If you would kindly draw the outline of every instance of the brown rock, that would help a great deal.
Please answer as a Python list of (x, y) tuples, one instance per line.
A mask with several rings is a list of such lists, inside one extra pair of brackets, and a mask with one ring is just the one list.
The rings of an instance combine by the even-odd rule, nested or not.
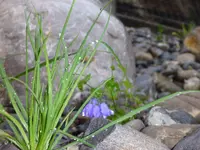
[(175, 125), (165, 126), (149, 126), (143, 129), (142, 132), (147, 135), (155, 139), (160, 141), (166, 145), (171, 149), (172, 148), (184, 137), (194, 131), (198, 128), (200, 127), (200, 125), (196, 125), (182, 124), (173, 124)]
[(183, 53), (185, 54), (181, 54), (177, 56), (177, 61), (181, 63), (179, 64), (182, 64), (188, 62), (195, 62), (195, 56), (193, 54), (189, 53)]
[(183, 79), (188, 79), (194, 77), (200, 77), (200, 73), (198, 71), (194, 70), (185, 70), (179, 69), (177, 73), (178, 78)]
[(136, 60), (140, 60), (149, 61), (153, 60), (153, 57), (150, 53), (146, 52), (145, 52), (140, 51), (136, 53)]
[(157, 73), (155, 73), (154, 76), (154, 81), (158, 88), (162, 91), (175, 92), (180, 91), (183, 89), (174, 83), (169, 79), (161, 74)]

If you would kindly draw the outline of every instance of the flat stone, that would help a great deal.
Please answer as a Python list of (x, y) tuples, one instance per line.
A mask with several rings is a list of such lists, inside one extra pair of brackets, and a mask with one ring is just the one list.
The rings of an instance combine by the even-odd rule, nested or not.
[[(170, 149), (174, 147), (181, 139), (195, 130), (200, 127), (200, 125), (181, 124), (173, 124), (175, 125), (165, 126), (149, 126), (143, 129), (142, 132), (147, 135), (163, 143), (169, 147)], [(189, 150), (188, 148), (187, 150)], [(192, 150), (191, 148), (190, 150)]]
[(169, 150), (169, 148), (167, 146), (156, 140), (151, 138), (148, 136), (136, 130), (130, 128), (126, 128), (120, 125), (117, 125), (114, 131), (100, 143), (99, 143), (95, 149), (96, 150)]

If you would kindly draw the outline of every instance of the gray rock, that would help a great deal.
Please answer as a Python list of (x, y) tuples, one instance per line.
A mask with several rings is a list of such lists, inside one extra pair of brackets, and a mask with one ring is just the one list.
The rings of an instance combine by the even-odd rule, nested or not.
[[(173, 124), (175, 125), (165, 126), (149, 126), (143, 129), (142, 132), (143, 133), (163, 143), (169, 147), (170, 149), (174, 147), (182, 138), (194, 131), (198, 128), (200, 127), (200, 125), (181, 124), (180, 124)], [(190, 150), (189, 148), (188, 150)]]
[(160, 49), (156, 47), (151, 47), (150, 50), (149, 50), (154, 57), (158, 57), (163, 54), (163, 50)]
[(174, 60), (175, 58), (176, 57), (167, 51), (165, 51), (160, 57), (163, 61), (166, 60)]
[(141, 73), (143, 73), (151, 75), (156, 72), (161, 72), (163, 68), (161, 67), (163, 66), (149, 66), (147, 69), (141, 70)]
[(200, 92), (196, 92), (198, 93), (194, 93), (182, 95), (177, 96), (166, 101), (157, 105), (161, 106), (166, 109), (170, 111), (177, 110), (182, 110), (188, 113), (194, 117), (199, 124), (200, 120), (200, 102), (199, 100), (200, 96)]
[(162, 98), (162, 97), (172, 94), (169, 92), (162, 92), (158, 94), (157, 98)]
[[(109, 123), (109, 121), (105, 119), (101, 118), (93, 118), (90, 123), (84, 134), (85, 136), (90, 134), (97, 130), (105, 125)], [(114, 130), (115, 126), (113, 126), (109, 128), (104, 131), (103, 131), (95, 136), (88, 140), (87, 141), (92, 144), (95, 145), (96, 145), (102, 141)], [(82, 145), (80, 148), (80, 150), (89, 150), (92, 148), (87, 147), (89, 146)]]
[(179, 68), (180, 68), (179, 63), (178, 61), (167, 61), (163, 63), (163, 72), (161, 72), (165, 75), (167, 75), (176, 74)]
[(135, 35), (139, 36), (144, 37), (150, 38), (152, 34), (150, 28), (142, 27), (144, 28), (137, 28), (135, 31)]
[(143, 61), (140, 60), (136, 61), (137, 70), (139, 70), (143, 68), (147, 68), (149, 64), (148, 63), (147, 61)]
[(130, 128), (126, 128), (122, 126), (118, 125), (117, 125), (114, 131), (100, 143), (99, 143), (95, 149), (96, 150), (169, 150), (166, 145), (163, 144), (158, 141), (153, 139), (138, 131)]
[(6, 144), (0, 145), (0, 150), (20, 150), (12, 144), (8, 143)]
[(185, 70), (194, 69), (195, 70), (200, 68), (200, 63), (196, 62), (186, 62), (182, 64), (182, 68)]
[[(115, 14), (116, 10), (116, 1), (115, 0), (113, 1), (112, 2), (107, 8), (104, 9), (109, 12), (110, 12), (110, 8), (111, 9), (111, 13), (114, 14)], [(92, 0), (94, 1), (98, 2), (96, 3), (99, 4), (102, 9), (109, 1), (110, 0)]]
[(169, 48), (169, 44), (167, 43), (159, 42), (161, 43), (157, 43), (157, 46), (162, 49), (164, 50), (168, 50)]
[(163, 125), (167, 125), (178, 124), (179, 122), (171, 118), (170, 114), (164, 109), (158, 106), (153, 107), (151, 110), (150, 110), (146, 119), (146, 123), (150, 126), (153, 125), (158, 126)]
[(195, 56), (193, 54), (189, 53), (184, 53), (177, 56), (177, 61), (181, 64), (188, 62), (195, 62)]
[[(52, 58), (55, 54), (56, 45), (62, 28), (70, 7), (72, 0), (67, 1), (63, 0), (46, 0), (42, 1), (38, 0), (27, 1), (21, 0), (7, 0), (1, 2), (0, 9), (0, 40), (1, 38), (0, 50), (4, 52), (6, 57), (11, 56), (6, 62), (8, 64), (6, 70), (9, 75), (15, 75), (25, 70), (25, 31), (26, 27), (25, 24), (24, 9), (26, 9), (28, 15), (31, 11), (30, 22), (30, 28), (33, 33), (36, 26), (36, 22), (34, 19), (34, 13), (33, 5), (37, 12), (43, 14), (43, 25), (45, 34), (50, 34), (48, 39), (47, 46), (49, 57)], [(100, 7), (90, 0), (85, 0), (83, 1), (76, 1), (74, 8), (72, 12), (64, 38), (67, 46), (78, 35), (79, 35), (76, 41), (69, 50), (69, 53), (75, 52), (79, 47), (83, 39), (100, 10)], [(134, 71), (134, 53), (129, 40), (128, 42), (128, 36), (122, 23), (113, 16), (111, 16), (110, 23), (103, 39), (106, 42), (113, 48), (114, 52), (118, 55), (120, 60), (128, 67), (128, 76), (133, 79)], [(85, 71), (86, 74), (90, 73), (92, 78), (88, 83), (92, 86), (95, 87), (105, 79), (111, 76), (110, 66), (112, 65), (112, 54), (105, 52), (97, 52), (95, 56), (95, 61), (93, 61)], [(104, 11), (97, 22), (86, 43), (90, 44), (99, 38), (102, 33), (108, 17), (108, 13)], [(29, 44), (28, 54), (29, 56), (29, 65), (33, 66), (34, 56)], [(19, 90), (16, 92), (20, 95), (24, 95), (24, 90), (21, 84), (15, 84), (14, 87)], [(122, 73), (117, 66), (114, 75), (118, 81), (122, 77)], [(45, 70), (41, 70), (41, 74), (42, 82), (46, 83), (46, 75)], [(58, 68), (58, 72), (61, 72), (65, 69), (63, 60), (60, 64)], [(107, 50), (104, 45), (100, 45), (98, 50)], [(59, 79), (58, 75), (55, 84), (55, 89)], [(70, 56), (69, 61), (71, 62), (74, 56)], [(79, 64), (80, 70), (83, 67)]]
[(195, 118), (193, 116), (186, 112), (182, 110), (176, 110), (172, 111), (168, 111), (172, 119), (182, 124), (196, 124), (197, 122)]
[(200, 79), (196, 77), (191, 77), (193, 78), (190, 78), (184, 81), (185, 82), (184, 85), (184, 89), (187, 90), (199, 90), (200, 88)]
[(139, 119), (136, 119), (132, 120), (122, 126), (126, 127), (130, 127), (131, 128), (139, 131), (143, 129), (144, 127), (145, 129), (145, 126), (143, 122), (141, 122), (143, 121)]
[(141, 75), (137, 77), (136, 78), (135, 83), (135, 87), (143, 91), (148, 91), (148, 89), (152, 86), (153, 82), (153, 80), (151, 76), (152, 75), (146, 74), (142, 74), (144, 75)]
[(200, 129), (199, 127), (196, 131), (187, 136), (178, 143), (172, 150), (199, 150), (200, 148), (200, 141), (199, 143), (200, 139)]

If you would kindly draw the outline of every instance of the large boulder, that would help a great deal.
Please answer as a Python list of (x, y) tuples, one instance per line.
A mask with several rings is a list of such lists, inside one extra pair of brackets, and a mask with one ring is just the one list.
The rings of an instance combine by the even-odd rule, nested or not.
[[(30, 29), (33, 34), (36, 26), (36, 22), (34, 14), (35, 10), (42, 15), (43, 21), (44, 31), (46, 34), (50, 33), (50, 35), (47, 44), (47, 48), (49, 57), (53, 57), (55, 54), (56, 45), (62, 28), (71, 5), (72, 0), (34, 0), (25, 1), (23, 0), (8, 0), (0, 2), (0, 51), (1, 57), (5, 57), (5, 64), (6, 70), (9, 75), (16, 75), (25, 69), (25, 33), (26, 29), (25, 12), (27, 14), (31, 13), (30, 18)], [(78, 49), (84, 37), (100, 11), (100, 6), (92, 0), (78, 0), (76, 2), (69, 22), (64, 37), (67, 46), (78, 35), (79, 35), (75, 43), (68, 52), (73, 53)], [(135, 72), (134, 53), (126, 31), (122, 23), (118, 19), (113, 16), (111, 16), (108, 28), (103, 39), (106, 42), (110, 45), (118, 56), (124, 66), (125, 65), (128, 69), (128, 77), (132, 80)], [(106, 52), (101, 52), (107, 48), (101, 44), (97, 50), (102, 50), (96, 53), (94, 61), (89, 66), (86, 70), (86, 74), (91, 73), (92, 78), (89, 82), (90, 85), (94, 87), (107, 78), (111, 76), (112, 55)], [(95, 43), (99, 38), (104, 29), (107, 20), (109, 15), (107, 11), (103, 11), (88, 39), (87, 44)], [(29, 44), (28, 56), (29, 56), (28, 62), (30, 66), (33, 64), (34, 56)], [(118, 81), (122, 78), (122, 72), (116, 68), (114, 75)], [(25, 94), (20, 90), (22, 85), (15, 84), (18, 90), (17, 92), (23, 96)], [(65, 68), (64, 63), (60, 63), (58, 71), (61, 71)], [(44, 81), (46, 80), (45, 71), (41, 71), (42, 77)]]

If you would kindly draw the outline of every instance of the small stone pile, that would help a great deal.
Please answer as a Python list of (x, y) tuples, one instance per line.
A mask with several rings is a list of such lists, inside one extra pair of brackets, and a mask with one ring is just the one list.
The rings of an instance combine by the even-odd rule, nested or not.
[(184, 90), (200, 90), (200, 62), (196, 61), (195, 55), (186, 49), (184, 47), (181, 40), (179, 38), (172, 36), (163, 34), (161, 39), (158, 40), (158, 35), (151, 32), (150, 28), (140, 28), (136, 29), (132, 28), (127, 29), (131, 36), (132, 40), (133, 47), (135, 48), (136, 56), (136, 86), (139, 90), (139, 94), (143, 94), (147, 96), (150, 101), (170, 94), (176, 92)]

